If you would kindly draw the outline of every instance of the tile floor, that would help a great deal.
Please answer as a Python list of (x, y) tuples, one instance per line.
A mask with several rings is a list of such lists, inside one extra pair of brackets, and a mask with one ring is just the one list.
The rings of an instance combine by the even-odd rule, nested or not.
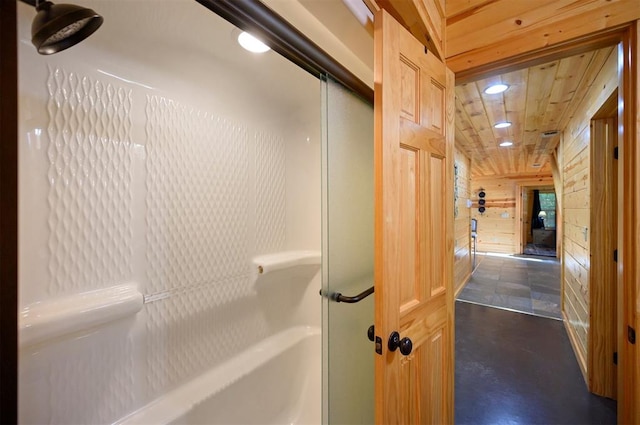
[(531, 244), (527, 244), (524, 249), (524, 254), (534, 255), (538, 255), (548, 257), (556, 257), (556, 251), (555, 247), (551, 247), (544, 245)]
[(556, 319), (561, 319), (560, 279), (560, 263), (558, 259), (549, 257), (528, 256), (513, 256), (478, 253), (476, 259), (476, 268), (470, 280), (458, 296), (458, 300)]

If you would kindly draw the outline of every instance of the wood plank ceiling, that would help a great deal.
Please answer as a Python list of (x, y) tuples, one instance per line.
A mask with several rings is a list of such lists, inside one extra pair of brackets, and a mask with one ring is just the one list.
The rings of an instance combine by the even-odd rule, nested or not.
[[(470, 157), (472, 162), (471, 174), (475, 177), (492, 176), (528, 176), (551, 175), (550, 155), (560, 139), (560, 134), (548, 135), (554, 132), (563, 130), (609, 55), (615, 54), (613, 46), (594, 51), (456, 86), (456, 146)], [(491, 85), (500, 82), (508, 84), (510, 89), (500, 94), (485, 94), (484, 90)], [(510, 127), (500, 129), (494, 128), (494, 123), (505, 121), (513, 123)], [(512, 146), (500, 148), (499, 144), (508, 141), (513, 142)]]

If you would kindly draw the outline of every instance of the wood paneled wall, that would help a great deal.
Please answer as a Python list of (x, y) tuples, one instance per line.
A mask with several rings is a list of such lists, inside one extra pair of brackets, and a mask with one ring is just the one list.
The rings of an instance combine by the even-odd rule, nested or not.
[(462, 289), (470, 277), (472, 270), (472, 257), (470, 231), (471, 209), (467, 207), (467, 200), (471, 198), (470, 189), (470, 169), (471, 165), (470, 160), (464, 153), (456, 148), (454, 158), (457, 174), (455, 178), (456, 189), (454, 191), (456, 195), (455, 206), (456, 210), (454, 226), (455, 235), (454, 248), (454, 287), (456, 296)]
[(559, 148), (562, 152), (563, 193), (562, 197), (563, 211), (563, 280), (564, 287), (563, 310), (566, 325), (580, 366), (586, 379), (588, 379), (587, 366), (589, 359), (590, 306), (591, 232), (591, 188), (590, 167), (591, 163), (590, 142), (591, 138), (590, 127), (591, 119), (617, 88), (617, 52), (614, 50), (600, 71), (595, 81), (580, 103), (564, 131), (563, 138)]
[[(521, 186), (531, 186), (536, 187), (553, 186), (553, 181), (551, 175), (544, 175), (535, 177), (526, 177), (472, 178), (472, 189), (471, 196), (474, 203), (470, 215), (478, 220), (478, 251), (511, 254), (521, 253), (520, 243), (521, 237), (521, 224), (520, 210), (517, 206), (517, 200), (520, 195)], [(478, 210), (478, 193), (482, 188), (486, 194), (486, 210), (482, 215)]]
[[(477, 250), (481, 252), (491, 252), (511, 254), (516, 253), (518, 249), (515, 233), (519, 231), (516, 221), (516, 181), (508, 178), (474, 178), (472, 182), (472, 198), (474, 202), (471, 213), (472, 217), (478, 219), (478, 229)], [(486, 194), (486, 211), (481, 214), (478, 210), (478, 194), (482, 189)]]

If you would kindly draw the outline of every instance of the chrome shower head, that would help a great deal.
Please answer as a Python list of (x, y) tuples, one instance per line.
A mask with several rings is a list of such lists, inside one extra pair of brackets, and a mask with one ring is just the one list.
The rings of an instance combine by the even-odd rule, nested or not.
[(32, 43), (40, 54), (46, 55), (56, 53), (66, 49), (80, 42), (92, 34), (102, 25), (103, 18), (91, 9), (69, 4), (54, 4), (48, 0), (36, 5), (37, 14), (32, 23)]

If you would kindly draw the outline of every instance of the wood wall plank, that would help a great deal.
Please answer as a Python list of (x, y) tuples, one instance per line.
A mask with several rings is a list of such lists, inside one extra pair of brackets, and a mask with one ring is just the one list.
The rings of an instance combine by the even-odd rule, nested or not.
[(454, 159), (458, 174), (456, 180), (457, 187), (455, 205), (457, 212), (454, 223), (454, 231), (455, 235), (454, 248), (454, 280), (455, 296), (459, 293), (467, 282), (471, 275), (472, 269), (472, 257), (470, 231), (471, 210), (467, 207), (466, 202), (470, 197), (470, 174), (471, 164), (470, 160), (463, 152), (456, 148), (455, 151)]
[[(570, 224), (565, 221), (564, 243), (566, 247), (564, 253), (565, 255), (569, 253), (572, 254), (574, 252), (568, 251), (569, 247), (580, 247), (588, 250), (589, 244), (589, 230), (588, 223), (582, 226)], [(579, 258), (581, 256), (575, 255)]]
[[(597, 185), (605, 178), (599, 174), (605, 171), (598, 165), (599, 157), (594, 160), (591, 127), (591, 119), (615, 92), (617, 85), (617, 57), (613, 48), (597, 51), (588, 62), (578, 62), (576, 66), (586, 67), (585, 77), (594, 82), (579, 88), (572, 101), (571, 113), (559, 119), (563, 130), (562, 142), (558, 148), (560, 161), (558, 166), (562, 174), (563, 280), (563, 311), (581, 369), (587, 382), (593, 383), (594, 366), (602, 365), (605, 359), (596, 357), (611, 349), (610, 344), (603, 344), (603, 324), (605, 313), (601, 305), (602, 282), (598, 281), (599, 275), (592, 262), (599, 252), (593, 250), (602, 243), (593, 214), (601, 214), (593, 205), (601, 204), (601, 187)], [(600, 378), (597, 382), (598, 391), (604, 394), (602, 383), (607, 380)], [(608, 388), (606, 393), (612, 396), (610, 384)], [(601, 155), (601, 151), (596, 149), (595, 154)], [(598, 199), (593, 199), (594, 193)]]
[(568, 238), (566, 242), (567, 246), (566, 249), (571, 252), (571, 260), (577, 262), (579, 266), (586, 270), (590, 270), (591, 260), (590, 255), (589, 244), (585, 243), (584, 245), (577, 244), (574, 240)]
[[(571, 192), (565, 192), (564, 197), (564, 204), (566, 209), (589, 209), (589, 189), (580, 190)], [(585, 182), (585, 185), (588, 185), (588, 182)]]
[[(517, 213), (517, 199), (520, 195), (520, 186), (532, 186), (536, 187), (553, 186), (553, 181), (551, 176), (540, 177), (532, 179), (523, 176), (519, 178), (515, 176), (476, 178), (472, 176), (471, 191), (471, 198), (474, 203), (471, 213), (472, 217), (478, 219), (478, 242), (477, 247), (478, 251), (511, 254), (521, 253), (520, 242), (520, 222)], [(486, 192), (486, 211), (482, 214), (478, 212), (477, 195), (481, 188)]]

